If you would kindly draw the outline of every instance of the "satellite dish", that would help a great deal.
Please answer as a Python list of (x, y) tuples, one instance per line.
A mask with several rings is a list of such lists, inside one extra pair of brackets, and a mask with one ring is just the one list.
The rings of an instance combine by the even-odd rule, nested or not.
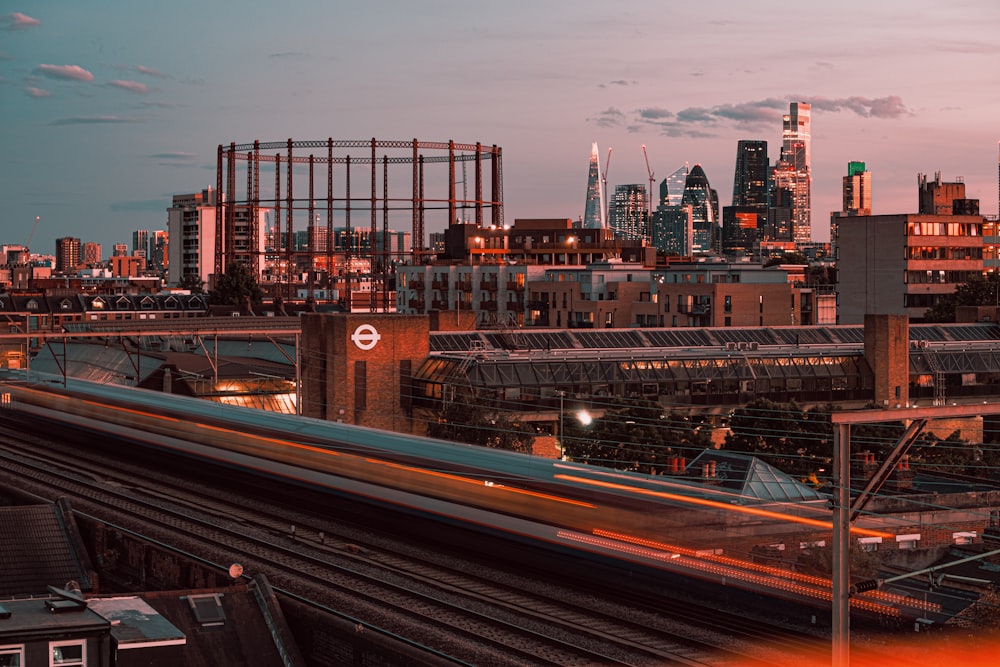
[(237, 563), (235, 563), (229, 566), (229, 576), (234, 580), (238, 579), (242, 576), (244, 571), (243, 566)]

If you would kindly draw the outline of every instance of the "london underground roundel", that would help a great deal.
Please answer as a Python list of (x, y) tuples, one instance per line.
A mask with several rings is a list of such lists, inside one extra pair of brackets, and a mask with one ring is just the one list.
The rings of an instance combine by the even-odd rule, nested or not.
[(362, 324), (356, 328), (351, 337), (351, 339), (358, 348), (365, 351), (373, 349), (382, 337), (373, 326), (368, 324)]

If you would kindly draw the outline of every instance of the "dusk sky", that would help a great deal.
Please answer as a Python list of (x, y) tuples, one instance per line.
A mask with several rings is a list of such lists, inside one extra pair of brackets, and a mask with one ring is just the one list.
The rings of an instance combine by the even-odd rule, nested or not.
[[(3, 2), (0, 11), (0, 243), (25, 243), (37, 215), (41, 217), (31, 250), (52, 253), (57, 236), (100, 242), (107, 257), (114, 242), (130, 242), (133, 229), (164, 229), (171, 196), (214, 186), (218, 144), (331, 138), (476, 142), (503, 148), (505, 221), (526, 217), (579, 218), (584, 212), (590, 144), (598, 141), (602, 162), (612, 146), (608, 185), (649, 182), (640, 146), (645, 143), (657, 183), (685, 162), (702, 165), (723, 206), (731, 200), (737, 140), (766, 139), (772, 163), (781, 149), (781, 117), (792, 100), (812, 102), (813, 240), (828, 240), (829, 212), (841, 208), (841, 179), (850, 160), (864, 161), (873, 174), (874, 214), (916, 212), (918, 173), (964, 180), (969, 198), (979, 198), (983, 214), (996, 215), (1000, 126), (1000, 4), (993, 0), (844, 0), (828, 3), (636, 0), (625, 2), (510, 0), (500, 3), (442, 0), (321, 0), (139, 3), (118, 0)], [(440, 231), (444, 221), (431, 221), (428, 231)]]

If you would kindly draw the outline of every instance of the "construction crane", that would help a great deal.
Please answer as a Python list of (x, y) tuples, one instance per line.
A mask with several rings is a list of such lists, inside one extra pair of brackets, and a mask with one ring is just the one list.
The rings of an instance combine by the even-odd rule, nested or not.
[(655, 177), (649, 163), (646, 147), (643, 143), (641, 147), (644, 157), (649, 180), (649, 191), (647, 194), (647, 217), (651, 217), (651, 204), (653, 196), (653, 192)]
[(608, 150), (604, 169), (601, 175), (601, 208), (602, 228), (607, 228), (608, 224), (607, 218), (608, 206), (607, 181), (607, 175), (612, 151), (612, 147), (609, 147)]
[(30, 251), (30, 245), (32, 241), (34, 235), (40, 221), (40, 216), (36, 216), (36, 219), (27, 239), (25, 246), (26, 250)]

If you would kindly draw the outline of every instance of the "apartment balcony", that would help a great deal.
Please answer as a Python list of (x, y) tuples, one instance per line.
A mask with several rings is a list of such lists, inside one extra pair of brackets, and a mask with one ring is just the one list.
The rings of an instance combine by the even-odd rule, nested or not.
[(411, 280), (408, 285), (411, 290), (418, 291), (423, 291), (425, 288), (425, 282), (422, 280)]
[(498, 288), (498, 283), (491, 281), (480, 281), (480, 289), (486, 291), (491, 291), (495, 292)]
[(415, 310), (422, 313), (425, 309), (426, 303), (423, 299), (410, 299), (408, 302), (408, 306), (411, 310)]
[(497, 312), (498, 308), (498, 302), (494, 300), (489, 300), (487, 301), (481, 301), (479, 307), (480, 310), (490, 312)]
[(447, 291), (449, 287), (447, 280), (433, 280), (431, 284), (432, 285), (432, 289), (440, 291)]
[(431, 302), (432, 309), (437, 310), (449, 310), (449, 302), (446, 300), (433, 299)]
[(512, 282), (508, 282), (506, 286), (507, 291), (522, 292), (525, 290), (525, 286), (526, 285)]

